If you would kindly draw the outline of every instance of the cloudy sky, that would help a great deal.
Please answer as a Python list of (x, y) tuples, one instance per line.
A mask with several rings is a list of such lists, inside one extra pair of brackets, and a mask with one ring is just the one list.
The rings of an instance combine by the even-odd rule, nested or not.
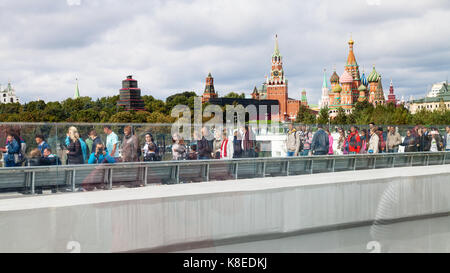
[(223, 95), (231, 91), (250, 93), (255, 85), (260, 85), (270, 70), (270, 60), (274, 44), (274, 35), (278, 34), (281, 53), (284, 58), (284, 69), (289, 82), (289, 97), (298, 98), (303, 87), (307, 90), (310, 103), (316, 103), (320, 97), (324, 67), (329, 77), (335, 63), (338, 74), (342, 73), (347, 58), (350, 33), (355, 41), (355, 52), (358, 63), (370, 74), (373, 63), (383, 78), (383, 86), (387, 94), (391, 77), (399, 96), (422, 96), (433, 82), (446, 80), (450, 73), (450, 0), (342, 0), (338, 1), (316, 0), (312, 1), (284, 0), (200, 0), (170, 1), (136, 0), (130, 1), (108, 0), (1, 0), (0, 5), (0, 82), (5, 86), (10, 79), (22, 102), (40, 98), (46, 101), (62, 100), (73, 95), (75, 87), (75, 78), (80, 78), (80, 95), (93, 97), (117, 95), (123, 78), (131, 73), (138, 80), (143, 94), (162, 99), (177, 92), (191, 90), (201, 94), (208, 71), (214, 75), (216, 91)]

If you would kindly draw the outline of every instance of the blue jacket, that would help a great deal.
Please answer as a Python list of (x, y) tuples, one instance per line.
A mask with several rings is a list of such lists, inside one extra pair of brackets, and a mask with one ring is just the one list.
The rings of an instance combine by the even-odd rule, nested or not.
[(95, 152), (91, 153), (90, 157), (88, 161), (88, 164), (93, 164), (110, 163), (114, 163), (116, 162), (114, 158), (115, 157), (110, 156), (106, 149), (105, 148), (106, 155), (100, 154), (97, 159)]
[[(84, 161), (88, 160), (87, 159), (87, 146), (83, 139), (79, 138), (80, 143), (82, 151)], [(70, 140), (68, 136), (67, 136), (65, 140), (65, 145), (68, 146), (69, 146), (70, 142)]]
[(20, 152), (20, 146), (16, 140), (15, 139), (11, 142), (7, 142), (7, 146), (6, 144), (7, 151), (5, 159), (5, 163), (7, 167), (11, 166), (15, 166), (15, 161), (14, 154), (19, 154)]
[(43, 158), (44, 150), (50, 147), (47, 143), (48, 142), (43, 141), (42, 143), (38, 145), (38, 148), (40, 151)]

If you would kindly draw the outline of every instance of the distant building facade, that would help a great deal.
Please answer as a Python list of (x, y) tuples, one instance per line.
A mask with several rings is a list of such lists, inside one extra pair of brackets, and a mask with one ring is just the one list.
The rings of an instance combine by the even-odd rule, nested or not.
[(412, 114), (414, 114), (419, 111), (423, 109), (430, 110), (428, 111), (433, 111), (441, 109), (450, 109), (450, 88), (448, 82), (443, 82), (442, 85), (439, 83), (440, 87), (441, 87), (435, 96), (430, 97), (430, 92), (425, 98), (410, 101), (409, 105), (409, 109)]
[(19, 103), (19, 98), (16, 96), (14, 87), (13, 89), (10, 81), (5, 89), (3, 89), (0, 85), (0, 97), (1, 103), (5, 104), (10, 103)]
[[(202, 97), (202, 103), (208, 102), (209, 104), (218, 105), (223, 107), (229, 105), (242, 105), (244, 108), (250, 105), (254, 105), (256, 108), (256, 116), (246, 116), (246, 121), (253, 120), (272, 120), (272, 115), (271, 115), (273, 107), (279, 107), (279, 103), (278, 100), (273, 100), (263, 99), (261, 100), (253, 98), (252, 99), (240, 98), (219, 98), (218, 94), (215, 90), (214, 85), (214, 79), (210, 72), (205, 81), (205, 88)], [(224, 122), (226, 119), (226, 113), (225, 112), (223, 117)]]
[(137, 81), (133, 79), (131, 75), (126, 77), (126, 79), (122, 81), (122, 87), (120, 90), (120, 95), (119, 100), (116, 104), (120, 107), (124, 107), (128, 111), (133, 110), (137, 111), (138, 110), (145, 110), (144, 100), (141, 97), (141, 91), (138, 87)]

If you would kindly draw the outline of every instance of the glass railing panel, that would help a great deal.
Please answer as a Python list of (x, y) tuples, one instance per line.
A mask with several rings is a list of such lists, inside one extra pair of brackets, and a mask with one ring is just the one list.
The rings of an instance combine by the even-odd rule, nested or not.
[(300, 157), (289, 161), (289, 175), (297, 175), (310, 174), (311, 170), (312, 162), (309, 157)]
[(346, 171), (350, 171), (354, 169), (354, 158), (352, 157), (340, 156), (335, 158), (334, 167), (334, 171), (337, 172)]
[(235, 163), (234, 165), (231, 161), (225, 160), (221, 160), (219, 161), (209, 165), (209, 181), (214, 181), (231, 180), (235, 179)]
[[(269, 177), (272, 176), (285, 176), (286, 174), (287, 161), (285, 160), (277, 160), (271, 161), (273, 160), (267, 160), (265, 164), (265, 176)], [(290, 170), (295, 172), (296, 170), (294, 169), (296, 165), (294, 164)], [(292, 164), (293, 160), (289, 163)]]
[(313, 157), (313, 165), (312, 163), (313, 169), (313, 173), (321, 173), (332, 172), (333, 168), (333, 160), (330, 158), (318, 159), (314, 159)]
[(445, 156), (445, 160), (444, 164), (450, 164), (450, 152), (447, 152), (443, 155)]
[(147, 166), (147, 184), (149, 185), (154, 184), (152, 185), (163, 184), (172, 184), (176, 183), (176, 166), (168, 166), (154, 165), (152, 166)]
[(392, 154), (394, 162), (394, 167), (405, 167), (410, 166), (411, 162), (411, 157), (410, 155), (400, 154)]
[(9, 171), (5, 171), (5, 169), (1, 170), (0, 171), (0, 197), (5, 193), (18, 192), (22, 193), (26, 193), (31, 191), (30, 182), (29, 176), (27, 173), (19, 171), (15, 172)]
[(179, 181), (182, 183), (203, 182), (207, 180), (206, 175), (207, 169), (207, 165), (205, 164), (200, 164), (198, 165), (180, 165), (179, 170)]
[(358, 156), (356, 160), (356, 164), (355, 169), (358, 170), (363, 170), (372, 169), (373, 167), (373, 161), (371, 157), (367, 156)]
[(435, 154), (429, 154), (428, 161), (428, 165), (439, 165), (443, 164), (444, 156), (444, 154), (442, 153), (437, 153)]
[(375, 168), (377, 169), (384, 168), (388, 168), (392, 167), (392, 161), (393, 157), (387, 154), (379, 154), (377, 155), (376, 156), (376, 161)]
[(237, 177), (239, 179), (252, 178), (261, 177), (262, 175), (262, 166), (263, 165), (258, 162), (238, 162), (238, 166)]
[(412, 166), (424, 166), (426, 165), (427, 157), (426, 155), (419, 153), (415, 153), (412, 157)]

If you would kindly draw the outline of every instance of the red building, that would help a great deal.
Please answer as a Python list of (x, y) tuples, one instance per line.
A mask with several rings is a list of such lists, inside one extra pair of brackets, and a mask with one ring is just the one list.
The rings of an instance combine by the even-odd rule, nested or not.
[[(288, 93), (288, 82), (283, 69), (283, 59), (280, 53), (278, 44), (277, 35), (275, 38), (275, 48), (272, 56), (270, 77), (266, 78), (266, 81), (260, 91), (255, 88), (252, 94), (252, 98), (262, 100), (266, 99), (271, 100), (277, 100), (279, 103), (279, 120), (284, 121), (295, 120), (302, 101), (289, 98)], [(306, 91), (303, 91), (302, 96), (304, 100), (303, 104), (307, 106), (306, 97)]]
[(393, 103), (394, 105), (397, 104), (397, 100), (395, 95), (394, 93), (394, 89), (392, 80), (391, 79), (389, 93), (387, 103)]
[(218, 98), (218, 94), (215, 92), (214, 85), (214, 79), (211, 74), (212, 73), (209, 73), (206, 79), (205, 89), (203, 94), (202, 97), (202, 103), (207, 102), (211, 99), (214, 98)]

